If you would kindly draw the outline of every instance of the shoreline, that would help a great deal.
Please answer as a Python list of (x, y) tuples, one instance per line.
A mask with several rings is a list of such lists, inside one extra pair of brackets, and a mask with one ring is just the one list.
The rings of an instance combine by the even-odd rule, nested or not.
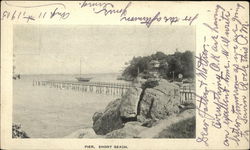
[[(136, 99), (144, 99), (145, 95), (147, 95), (147, 89), (158, 89), (159, 88), (164, 91), (166, 84), (169, 86), (174, 86), (174, 84), (171, 84), (167, 81), (162, 80), (163, 84), (153, 86), (147, 88), (142, 91), (138, 91), (139, 87), (130, 89), (124, 96), (109, 103), (103, 112), (97, 112), (92, 116), (93, 122), (93, 126), (90, 128), (86, 128), (80, 129), (64, 137), (67, 138), (195, 138), (195, 105), (182, 105), (178, 104), (178, 112), (177, 108), (170, 114), (159, 116), (155, 114), (156, 116), (147, 117), (142, 114), (138, 114), (138, 108), (143, 109), (140, 105), (141, 102), (137, 103)], [(152, 113), (156, 113), (161, 110), (159, 104), (159, 110), (153, 110), (157, 112), (150, 112)], [(185, 134), (179, 133), (180, 129), (186, 132)], [(142, 96), (138, 93), (143, 93)], [(161, 95), (159, 92), (157, 95)], [(162, 115), (162, 112), (158, 115)], [(189, 131), (191, 127), (193, 129)], [(171, 110), (170, 106), (168, 109)], [(175, 128), (178, 127), (178, 129)]]
[[(71, 92), (69, 91), (65, 93), (66, 92), (63, 92), (66, 97), (69, 97), (70, 100), (66, 100), (66, 102), (69, 101), (73, 100), (72, 99), (72, 98), (76, 100), (73, 101), (77, 101), (74, 97), (73, 95), (73, 97), (69, 95), (67, 95), (67, 93), (69, 94), (68, 92)], [(98, 97), (98, 100), (95, 102), (102, 101), (103, 96), (98, 94), (93, 94), (96, 96), (98, 95), (99, 99)], [(59, 89), (59, 91), (55, 89), (45, 89), (43, 90), (49, 91), (53, 93), (55, 93), (51, 91), (57, 91), (61, 93)], [(84, 117), (86, 119), (91, 120), (91, 115), (93, 118), (94, 111), (92, 115), (91, 113), (88, 118)], [(115, 99), (115, 98), (110, 97), (107, 101), (108, 102), (109, 102)], [(101, 110), (106, 109), (104, 108), (108, 106), (104, 104), (102, 107), (101, 109), (100, 107)], [(91, 122), (89, 126), (92, 126), (93, 122), (91, 121), (89, 122)], [(79, 130), (83, 132), (83, 128), (79, 128)], [(76, 117), (76, 120), (73, 119), (73, 121), (80, 120), (78, 119)], [(95, 105), (97, 104), (93, 104), (93, 107), (97, 106)], [(74, 132), (78, 132), (77, 131), (73, 131), (72, 135)], [(76, 94), (80, 96), (80, 93)], [(57, 115), (61, 113), (59, 113), (54, 114)], [(79, 98), (78, 102), (79, 100), (81, 101), (83, 100), (80, 100)], [(34, 88), (32, 87), (31, 87), (32, 89)], [(83, 111), (78, 111), (81, 112)], [(168, 82), (167, 80), (166, 82)], [(83, 119), (79, 119), (81, 120)], [(68, 135), (67, 133), (66, 135)], [(64, 137), (63, 135), (62, 137)]]

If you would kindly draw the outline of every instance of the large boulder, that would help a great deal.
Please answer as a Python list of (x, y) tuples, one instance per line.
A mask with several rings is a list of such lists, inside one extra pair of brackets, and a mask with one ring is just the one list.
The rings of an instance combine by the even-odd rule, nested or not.
[(148, 128), (141, 126), (141, 124), (142, 123), (134, 121), (136, 122), (130, 122), (126, 123), (124, 127), (120, 129), (116, 130), (115, 130), (111, 132), (106, 135), (106, 138), (136, 138), (140, 133), (141, 132), (146, 129)]
[(124, 96), (122, 97), (121, 101), (120, 114), (122, 118), (132, 118), (137, 116), (137, 110), (140, 97), (142, 90), (141, 88), (137, 87), (133, 87), (129, 89), (128, 90)]
[(139, 113), (138, 115), (142, 118), (160, 119), (164, 119), (168, 116), (179, 112), (179, 108), (178, 107), (180, 104), (180, 91), (178, 86), (167, 81), (162, 79), (156, 87), (150, 88), (145, 89), (143, 96), (140, 102), (139, 109)]
[(104, 114), (100, 112), (95, 112), (93, 116), (92, 115), (93, 124), (95, 124), (95, 122)]
[(103, 114), (96, 115), (99, 117), (93, 117), (94, 121), (93, 126), (93, 128), (96, 134), (103, 135), (104, 135), (114, 130), (119, 129), (123, 127), (123, 123), (120, 116), (120, 111), (121, 99), (117, 99), (117, 100), (110, 102), (103, 113)]

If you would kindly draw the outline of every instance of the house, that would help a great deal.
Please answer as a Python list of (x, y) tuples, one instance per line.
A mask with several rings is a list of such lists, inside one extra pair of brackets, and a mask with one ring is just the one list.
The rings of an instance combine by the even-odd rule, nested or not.
[(154, 78), (159, 78), (158, 67), (159, 69), (160, 63), (158, 60), (153, 60), (149, 63), (150, 67), (149, 74)]

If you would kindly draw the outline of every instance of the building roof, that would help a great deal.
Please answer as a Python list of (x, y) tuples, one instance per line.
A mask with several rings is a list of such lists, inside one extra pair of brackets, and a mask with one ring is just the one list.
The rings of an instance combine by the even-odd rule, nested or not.
[(154, 60), (150, 61), (150, 64), (157, 64), (161, 63), (157, 60)]

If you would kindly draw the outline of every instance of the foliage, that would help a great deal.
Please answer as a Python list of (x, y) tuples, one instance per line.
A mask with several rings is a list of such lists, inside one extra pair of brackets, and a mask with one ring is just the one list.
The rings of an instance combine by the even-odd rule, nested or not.
[(15, 124), (13, 124), (12, 127), (12, 138), (29, 138), (27, 134), (26, 135), (26, 131), (25, 133), (21, 128), (21, 125)]
[(142, 89), (151, 88), (152, 88), (159, 85), (158, 81), (156, 81), (152, 80), (152, 81), (149, 80), (147, 81), (144, 83), (143, 82)]
[[(123, 72), (122, 76), (123, 76), (127, 79), (133, 79), (138, 76), (138, 69), (140, 75), (145, 78), (149, 78), (150, 77), (149, 73), (150, 69), (150, 67), (149, 63), (153, 60), (158, 60), (160, 64), (160, 65), (157, 71), (164, 79), (172, 79), (173, 77), (174, 76), (175, 80), (178, 76), (178, 74), (182, 74), (184, 79), (185, 78), (193, 78), (194, 76), (194, 55), (191, 51), (186, 51), (182, 53), (180, 52), (175, 52), (174, 54), (168, 55), (167, 55), (162, 52), (156, 52), (156, 53), (149, 56), (141, 57), (142, 56), (137, 57), (133, 57), (133, 58)], [(174, 71), (174, 75), (173, 74)]]
[(125, 68), (125, 70), (124, 70), (122, 75), (127, 78), (130, 79), (134, 79), (138, 74), (138, 69), (139, 71), (139, 72), (143, 72), (147, 73), (146, 72), (149, 68), (149, 63), (151, 59), (150, 57), (143, 57), (139, 56), (141, 57), (135, 57), (130, 61), (130, 65)]

